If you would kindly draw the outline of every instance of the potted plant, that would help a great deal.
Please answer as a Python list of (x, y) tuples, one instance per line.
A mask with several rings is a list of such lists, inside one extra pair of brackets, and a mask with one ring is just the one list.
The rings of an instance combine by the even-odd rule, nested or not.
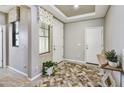
[(47, 62), (43, 62), (43, 67), (42, 71), (43, 75), (49, 75), (49, 76), (53, 74), (54, 73), (54, 69), (57, 64), (57, 63), (50, 61), (45, 61)]
[(115, 50), (113, 50), (105, 52), (105, 55), (108, 61), (108, 64), (113, 67), (117, 67), (118, 65), (118, 56), (116, 54)]

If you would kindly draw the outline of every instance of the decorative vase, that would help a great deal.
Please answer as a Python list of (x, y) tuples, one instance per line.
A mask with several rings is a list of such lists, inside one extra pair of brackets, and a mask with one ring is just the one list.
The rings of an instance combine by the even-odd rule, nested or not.
[(53, 72), (53, 67), (51, 67), (47, 69), (47, 75), (49, 75), (50, 76)]
[(108, 64), (112, 67), (117, 67), (118, 66), (118, 62), (116, 62), (108, 61)]

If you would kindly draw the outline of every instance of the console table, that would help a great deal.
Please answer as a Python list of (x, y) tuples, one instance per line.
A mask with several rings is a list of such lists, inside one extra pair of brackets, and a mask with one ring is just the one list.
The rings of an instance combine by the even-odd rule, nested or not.
[[(101, 66), (101, 68), (105, 70), (105, 75), (104, 73), (103, 80), (107, 79), (105, 80), (107, 80), (108, 76), (107, 78), (107, 74), (111, 79), (113, 79), (112, 75), (111, 75), (113, 71), (121, 72), (120, 73), (120, 87), (122, 87), (122, 73), (124, 73), (123, 69), (121, 68), (123, 67), (117, 67), (117, 68), (109, 66), (110, 65), (104, 65), (106, 66)], [(114, 84), (114, 79), (113, 82)]]

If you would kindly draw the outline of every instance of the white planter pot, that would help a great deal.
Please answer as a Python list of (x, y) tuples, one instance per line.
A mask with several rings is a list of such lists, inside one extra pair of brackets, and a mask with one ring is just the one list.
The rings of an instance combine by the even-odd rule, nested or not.
[(50, 76), (53, 72), (53, 67), (51, 67), (47, 69), (47, 75), (49, 75)]
[(112, 67), (117, 67), (118, 66), (118, 62), (114, 62), (108, 61), (108, 64)]

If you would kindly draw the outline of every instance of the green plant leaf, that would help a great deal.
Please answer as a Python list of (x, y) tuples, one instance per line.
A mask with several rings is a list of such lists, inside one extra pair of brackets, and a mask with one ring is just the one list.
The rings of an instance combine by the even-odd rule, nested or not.
[(110, 50), (112, 51), (105, 51), (105, 55), (108, 60), (112, 62), (118, 62), (118, 56), (116, 54), (115, 50)]

